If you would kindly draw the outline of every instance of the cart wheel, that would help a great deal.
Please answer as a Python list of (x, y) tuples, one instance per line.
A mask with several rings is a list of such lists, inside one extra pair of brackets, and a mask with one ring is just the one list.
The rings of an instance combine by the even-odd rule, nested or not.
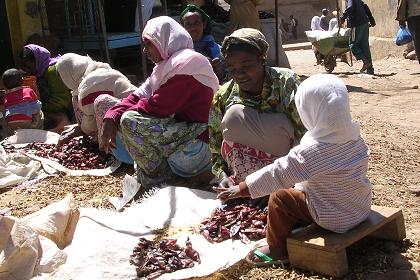
[(329, 73), (332, 73), (335, 67), (334, 65), (330, 65), (324, 64), (324, 65), (325, 70)]
[(329, 73), (332, 73), (336, 65), (336, 57), (333, 55), (327, 55), (324, 60), (324, 66), (325, 70)]

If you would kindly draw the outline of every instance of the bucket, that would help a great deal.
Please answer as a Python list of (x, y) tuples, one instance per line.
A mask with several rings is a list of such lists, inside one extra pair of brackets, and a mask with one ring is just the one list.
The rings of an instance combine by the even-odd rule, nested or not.
[(24, 76), (23, 79), (23, 86), (25, 86), (30, 87), (37, 95), (39, 99), (39, 95), (36, 82), (37, 82), (37, 80), (36, 76)]

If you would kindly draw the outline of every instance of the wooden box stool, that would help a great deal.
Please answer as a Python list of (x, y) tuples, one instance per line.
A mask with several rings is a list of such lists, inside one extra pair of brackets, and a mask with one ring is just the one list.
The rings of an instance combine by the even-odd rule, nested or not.
[(287, 249), (291, 266), (300, 268), (336, 277), (341, 277), (348, 273), (348, 265), (346, 252), (346, 248), (363, 238), (367, 236), (371, 236), (384, 239), (398, 241), (404, 239), (406, 235), (403, 215), (401, 209), (379, 206), (372, 206), (371, 212), (366, 220), (348, 232), (341, 234), (335, 233), (324, 229), (314, 224), (300, 230), (292, 234), (287, 240)]

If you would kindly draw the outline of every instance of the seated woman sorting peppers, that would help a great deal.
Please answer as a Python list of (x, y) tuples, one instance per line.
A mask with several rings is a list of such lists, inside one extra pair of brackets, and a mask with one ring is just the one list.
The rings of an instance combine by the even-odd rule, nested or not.
[(114, 146), (114, 138), (119, 129), (125, 146), (137, 165), (137, 179), (145, 189), (153, 187), (178, 176), (185, 177), (192, 177), (210, 169), (210, 152), (207, 144), (208, 140), (207, 124), (209, 111), (213, 94), (219, 87), (217, 78), (208, 59), (193, 50), (193, 41), (187, 31), (178, 23), (170, 17), (164, 16), (149, 20), (144, 29), (142, 36), (144, 51), (149, 59), (156, 64), (150, 77), (144, 82), (140, 88), (105, 113), (101, 148), (107, 152)]
[(49, 51), (43, 47), (33, 44), (29, 44), (24, 46), (22, 53), (23, 70), (29, 74), (34, 75), (37, 77), (36, 85), (39, 92), (45, 119), (44, 124), (44, 129), (53, 131), (59, 133), (64, 130), (64, 126), (71, 124), (74, 114), (72, 106), (70, 90), (66, 87), (59, 77), (56, 71), (56, 64), (59, 58), (60, 57), (51, 58), (51, 55)]
[(220, 49), (220, 45), (216, 43), (214, 38), (211, 34), (211, 19), (202, 9), (192, 4), (188, 4), (181, 14), (181, 22), (186, 30), (189, 32), (193, 40), (194, 50), (206, 56), (211, 62), (213, 69), (219, 80), (220, 84), (226, 82), (228, 78), (228, 73)]
[(369, 156), (369, 148), (360, 133), (360, 126), (351, 118), (348, 92), (345, 84), (337, 76), (326, 74), (317, 74), (305, 80), (299, 87), (295, 96), (295, 102), (303, 123), (308, 130), (302, 138), (300, 144), (294, 147), (287, 155), (276, 160), (271, 164), (249, 175), (238, 185), (228, 188), (214, 188), (219, 193), (218, 197), (223, 201), (240, 197), (260, 197), (270, 194), (266, 232), (267, 245), (256, 248), (246, 257), (249, 263), (260, 266), (284, 265), (288, 263), (287, 240), (295, 226), (315, 223), (325, 229), (338, 233), (344, 233), (358, 225), (368, 217), (371, 211), (372, 187), (367, 175)]
[[(126, 97), (133, 92), (136, 88), (123, 74), (116, 70), (111, 68), (109, 64), (95, 61), (89, 57), (71, 53), (67, 53), (62, 56), (56, 64), (57, 71), (61, 79), (64, 83), (71, 91), (73, 107), (75, 114), (77, 124), (62, 132), (60, 137), (59, 144), (65, 143), (75, 137), (83, 135), (87, 135), (91, 136), (96, 140), (100, 140), (97, 135), (101, 134), (103, 118), (108, 109), (118, 103), (121, 99)], [(132, 160), (122, 145), (117, 145), (116, 150), (113, 151), (116, 158), (123, 162), (133, 164)], [(121, 143), (118, 135), (116, 143)]]
[(227, 187), (235, 185), (244, 180), (247, 175), (273, 162), (276, 158), (286, 155), (289, 151), (301, 138), (305, 130), (297, 111), (294, 101), (294, 96), (298, 83), (296, 74), (291, 69), (270, 67), (265, 65), (268, 46), (264, 36), (260, 31), (250, 28), (244, 28), (236, 31), (224, 39), (222, 50), (229, 72), (233, 79), (220, 87), (213, 99), (209, 120), (210, 149), (212, 156), (212, 173), (219, 178), (221, 187)]

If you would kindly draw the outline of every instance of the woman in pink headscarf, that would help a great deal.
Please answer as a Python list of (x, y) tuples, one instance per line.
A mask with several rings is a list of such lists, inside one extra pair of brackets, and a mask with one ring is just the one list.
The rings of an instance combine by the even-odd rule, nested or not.
[(137, 179), (145, 189), (157, 186), (177, 175), (183, 177), (191, 177), (210, 170), (210, 153), (208, 145), (207, 122), (213, 93), (219, 88), (218, 80), (207, 58), (193, 50), (193, 41), (188, 32), (178, 23), (170, 17), (164, 16), (149, 20), (144, 29), (142, 36), (144, 51), (150, 60), (156, 64), (151, 75), (140, 88), (106, 112), (104, 119), (103, 132), (101, 137), (102, 149), (108, 151), (113, 147), (116, 133), (120, 131), (124, 145), (131, 156), (137, 164)]
[(45, 129), (60, 133), (66, 125), (70, 124), (74, 114), (73, 111), (70, 91), (64, 84), (59, 77), (56, 70), (56, 63), (60, 56), (52, 58), (49, 51), (43, 47), (33, 44), (29, 44), (24, 47), (22, 54), (23, 70), (29, 74), (37, 77), (37, 86), (42, 104), (42, 110), (45, 116), (45, 120), (44, 125)]

